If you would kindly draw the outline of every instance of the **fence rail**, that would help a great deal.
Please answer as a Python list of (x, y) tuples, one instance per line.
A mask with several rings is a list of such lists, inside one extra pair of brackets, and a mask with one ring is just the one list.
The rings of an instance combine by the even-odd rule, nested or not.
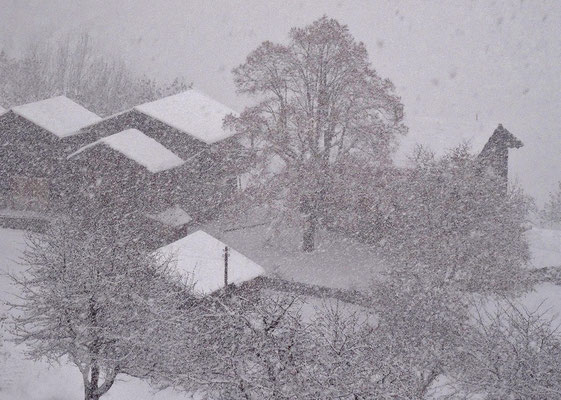
[(280, 278), (263, 276), (240, 285), (241, 290), (245, 287), (253, 289), (266, 289), (299, 295), (300, 296), (308, 296), (322, 299), (329, 298), (338, 300), (347, 303), (358, 305), (364, 307), (372, 307), (372, 301), (365, 293), (355, 290), (328, 287), (285, 280)]

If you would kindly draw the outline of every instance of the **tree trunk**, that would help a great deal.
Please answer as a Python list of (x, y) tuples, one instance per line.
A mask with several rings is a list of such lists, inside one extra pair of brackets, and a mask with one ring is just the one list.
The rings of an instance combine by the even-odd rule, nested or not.
[(98, 392), (99, 373), (99, 369), (96, 364), (91, 367), (91, 376), (88, 382), (87, 378), (84, 382), (85, 386), (85, 400), (99, 400), (100, 396)]
[(315, 209), (312, 209), (305, 218), (303, 237), (303, 252), (310, 252), (314, 251), (315, 247), (315, 236), (317, 228), (317, 213)]
[(85, 400), (98, 400), (100, 399), (100, 395), (96, 393), (96, 389), (91, 388), (91, 386), (85, 388)]
[(106, 372), (104, 382), (100, 386), (100, 377), (101, 373), (99, 366), (94, 364), (89, 368), (81, 370), (83, 378), (84, 388), (84, 400), (98, 400), (111, 388), (115, 381), (116, 377), (119, 372), (119, 368), (118, 366)]

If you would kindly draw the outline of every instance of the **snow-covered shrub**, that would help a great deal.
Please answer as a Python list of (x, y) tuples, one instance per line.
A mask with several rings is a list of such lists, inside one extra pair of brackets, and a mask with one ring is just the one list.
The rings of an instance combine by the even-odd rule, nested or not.
[(423, 399), (430, 394), (431, 386), (449, 367), (455, 359), (455, 353), (467, 329), (468, 317), (468, 306), (460, 291), (455, 286), (440, 284), (421, 274), (414, 276), (408, 275), (408, 271), (393, 270), (384, 280), (374, 287), (372, 295), (379, 320), (375, 339), (379, 348), (379, 356), (384, 360), (394, 393), (399, 393), (398, 398)]
[(557, 229), (561, 228), (561, 182), (559, 182), (558, 187), (556, 191), (549, 194), (549, 198), (540, 213), (541, 223), (545, 226), (551, 228)]
[(197, 391), (200, 398), (217, 399), (262, 399), (266, 398), (311, 400), (316, 399), (425, 399), (430, 392), (429, 387), (445, 366), (442, 360), (450, 358), (445, 340), (459, 337), (459, 330), (447, 319), (440, 322), (442, 328), (428, 328), (440, 318), (448, 318), (455, 310), (445, 315), (437, 314), (427, 320), (422, 339), (418, 340), (411, 331), (422, 325), (422, 313), (430, 310), (432, 303), (419, 310), (418, 321), (411, 325), (405, 333), (400, 331), (405, 311), (397, 327), (387, 323), (396, 316), (392, 313), (378, 318), (370, 310), (330, 303), (318, 308), (311, 319), (302, 318), (298, 298), (270, 293), (242, 293), (206, 299), (204, 309), (189, 330), (178, 325), (178, 330), (185, 333), (184, 341), (161, 356), (162, 361), (153, 380), (157, 385), (174, 387), (186, 391)]
[(326, 303), (316, 310), (315, 316), (308, 326), (308, 331), (311, 337), (307, 365), (302, 369), (305, 370), (308, 394), (302, 398), (324, 398), (328, 399), (347, 398), (384, 398), (388, 372), (381, 360), (380, 348), (375, 341), (377, 333), (375, 317), (367, 310), (338, 303)]
[(468, 394), (477, 394), (482, 399), (545, 400), (561, 399), (561, 340), (556, 323), (547, 317), (546, 310), (539, 309), (529, 310), (520, 305), (506, 301), (494, 303), (495, 311), (489, 311), (489, 304), (486, 308), (478, 307), (476, 315), (473, 319), (472, 329), (465, 337), (462, 347), (458, 349), (456, 363), (449, 375), (460, 390)]
[(296, 305), (298, 301), (293, 297), (268, 294), (262, 297), (259, 293), (232, 295), (222, 293), (202, 300), (200, 312), (193, 319), (180, 321), (175, 325), (176, 333), (185, 337), (161, 354), (158, 371), (149, 375), (154, 384), (163, 387), (171, 386), (189, 392), (196, 391), (200, 397), (211, 399), (256, 399), (272, 398), (279, 399), (300, 398), (295, 394), (303, 388), (305, 376), (299, 368), (307, 363), (303, 361), (308, 353), (307, 336)]
[(421, 274), (430, 276), (435, 282), (454, 282), (460, 289), (472, 292), (487, 293), (510, 291), (528, 287), (523, 265), (529, 260), (529, 250), (522, 230), (530, 204), (526, 197), (516, 188), (505, 195), (498, 179), (479, 170), (476, 160), (468, 152), (466, 146), (460, 146), (438, 160), (431, 154), (422, 150), (415, 155), (413, 167), (404, 175), (390, 182), (386, 193), (393, 200), (388, 210), (388, 228), (380, 245), (381, 253), (391, 267), (399, 268), (411, 275)]

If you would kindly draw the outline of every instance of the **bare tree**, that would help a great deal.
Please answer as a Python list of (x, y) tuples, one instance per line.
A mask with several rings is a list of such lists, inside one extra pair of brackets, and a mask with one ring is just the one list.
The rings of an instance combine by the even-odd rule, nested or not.
[[(271, 295), (263, 296), (253, 293), (230, 296), (215, 296), (204, 301), (204, 317), (196, 319), (196, 341), (187, 344), (185, 339), (172, 349), (173, 355), (164, 355), (163, 373), (157, 373), (152, 378), (157, 385), (180, 388), (187, 392), (196, 391), (201, 396), (211, 399), (260, 399), (269, 398), (282, 399), (297, 398), (294, 391), (303, 384), (303, 374), (297, 369), (297, 365), (304, 365), (301, 359), (307, 355), (304, 331), (304, 326), (295, 307), (299, 300), (292, 297)], [(181, 325), (177, 325), (178, 331), (185, 331)]]
[(313, 251), (315, 244), (315, 233), (325, 214), (325, 199), (329, 190), (333, 189), (332, 181), (335, 167), (351, 156), (375, 162), (387, 161), (396, 136), (407, 132), (403, 124), (403, 108), (391, 82), (380, 78), (371, 66), (364, 44), (355, 41), (347, 27), (334, 20), (324, 17), (303, 28), (295, 28), (290, 31), (290, 42), (286, 45), (264, 42), (248, 56), (246, 62), (232, 71), (239, 92), (255, 96), (259, 101), (256, 105), (248, 108), (237, 118), (231, 118), (229, 123), (245, 134), (254, 151), (255, 161), (254, 179), (250, 180), (248, 194), (277, 212), (304, 222), (303, 251)]
[(316, 314), (307, 327), (311, 337), (306, 372), (308, 394), (302, 398), (311, 399), (321, 398), (340, 399), (394, 398), (398, 391), (395, 384), (396, 376), (381, 345), (378, 319), (374, 311), (340, 303), (326, 302), (316, 309)]
[(508, 300), (504, 300), (475, 308), (471, 331), (466, 336), (462, 347), (458, 349), (456, 366), (450, 370), (450, 378), (466, 394), (474, 394), (483, 399), (511, 399), (516, 400), (561, 399), (561, 338), (558, 331), (558, 327), (542, 306), (532, 310)]
[(131, 242), (103, 229), (85, 231), (75, 220), (64, 218), (53, 222), (47, 234), (31, 236), (21, 261), (27, 268), (24, 274), (12, 277), (22, 292), (20, 300), (13, 304), (13, 331), (16, 342), (25, 344), (30, 357), (55, 362), (66, 358), (78, 367), (82, 375), (86, 400), (97, 400), (111, 388), (118, 374), (124, 373), (139, 376), (147, 375), (156, 365), (157, 354), (168, 345), (162, 332), (169, 332), (169, 324), (174, 323), (185, 314), (181, 308), (190, 300), (189, 292), (171, 274), (167, 260), (155, 258)]
[[(197, 319), (197, 341), (186, 345), (180, 342), (173, 350), (173, 354), (163, 354), (164, 365), (155, 372), (154, 383), (163, 386), (172, 386), (188, 392), (195, 391), (202, 397), (210, 399), (347, 399), (352, 400), (376, 398), (383, 399), (407, 398), (424, 399), (429, 392), (428, 387), (440, 373), (423, 378), (419, 373), (425, 373), (424, 363), (429, 357), (421, 357), (421, 362), (414, 361), (425, 352), (431, 352), (421, 340), (400, 348), (406, 342), (405, 334), (401, 334), (399, 343), (391, 344), (392, 334), (399, 333), (382, 326), (378, 321), (378, 317), (370, 310), (333, 303), (326, 303), (319, 307), (312, 318), (304, 319), (299, 311), (303, 303), (295, 297), (265, 293), (241, 292), (230, 295), (222, 295), (205, 301), (204, 317)], [(428, 323), (423, 338), (428, 337)]]
[(401, 269), (387, 275), (373, 290), (373, 298), (376, 312), (379, 317), (375, 341), (379, 349), (380, 362), (387, 368), (387, 384), (394, 393), (401, 393), (397, 398), (429, 399), (435, 382), (446, 373), (454, 361), (463, 337), (468, 328), (469, 310), (467, 301), (455, 285), (444, 285), (423, 274), (411, 275), (409, 271)]
[(103, 55), (92, 43), (91, 37), (86, 33), (76, 38), (69, 36), (58, 42), (56, 46), (43, 43), (32, 43), (22, 58), (18, 59), (10, 58), (4, 53), (0, 53), (0, 104), (6, 108), (59, 95), (65, 95), (99, 115), (106, 116), (127, 109), (144, 102), (149, 101), (186, 90), (190, 86), (180, 79), (164, 85), (146, 77), (138, 77), (127, 68), (123, 61)]

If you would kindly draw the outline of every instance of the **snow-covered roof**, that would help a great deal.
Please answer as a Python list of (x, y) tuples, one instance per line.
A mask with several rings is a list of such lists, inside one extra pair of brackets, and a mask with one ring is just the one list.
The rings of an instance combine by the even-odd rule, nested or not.
[(100, 117), (64, 96), (60, 96), (11, 108), (13, 112), (61, 138), (69, 136), (74, 134), (84, 127), (93, 123), (100, 121)]
[(181, 208), (176, 205), (159, 213), (153, 214), (147, 214), (148, 217), (165, 225), (173, 227), (179, 227), (184, 225), (192, 221), (192, 217), (185, 211)]
[[(193, 283), (195, 293), (202, 295), (207, 295), (224, 287), (224, 250), (226, 246), (223, 242), (203, 231), (199, 230), (157, 250), (159, 254), (165, 257), (171, 257), (179, 273)], [(229, 246), (228, 251), (228, 284), (239, 284), (265, 274), (264, 269), (260, 266)]]
[(233, 110), (202, 93), (192, 89), (184, 92), (151, 102), (136, 106), (135, 109), (140, 112), (194, 137), (208, 144), (211, 144), (232, 136), (234, 132), (223, 127), (223, 120), (226, 115), (231, 114), (236, 114)]
[(183, 164), (183, 160), (171, 151), (155, 140), (136, 129), (128, 129), (118, 133), (105, 137), (85, 146), (68, 156), (70, 158), (98, 144), (104, 144), (139, 164), (143, 166), (151, 172), (155, 173), (177, 167)]

